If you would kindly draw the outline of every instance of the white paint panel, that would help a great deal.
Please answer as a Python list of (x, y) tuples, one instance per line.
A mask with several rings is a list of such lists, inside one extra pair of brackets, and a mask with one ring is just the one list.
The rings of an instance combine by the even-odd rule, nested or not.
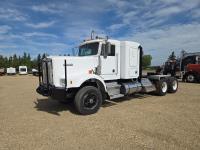
[(134, 48), (135, 47), (130, 47), (129, 52), (130, 56), (129, 54), (129, 63), (130, 67), (136, 67), (138, 64), (138, 49)]
[[(116, 40), (109, 40), (109, 42), (113, 45), (115, 45), (115, 56), (108, 56), (106, 59), (101, 56), (101, 74), (100, 76), (105, 80), (111, 80), (120, 79), (120, 42)], [(113, 71), (114, 69), (114, 73)]]
[(77, 84), (82, 77), (82, 76), (86, 76), (88, 75), (90, 70), (92, 70), (94, 71), (98, 64), (98, 57), (90, 56), (92, 57), (87, 56), (89, 57), (54, 57), (52, 58), (53, 66), (53, 82), (56, 87), (61, 87), (63, 86), (61, 82), (61, 80), (63, 80), (65, 76), (65, 72), (64, 61), (66, 58), (67, 66), (67, 72), (66, 70), (67, 76), (67, 88), (68, 86), (72, 87), (76, 87)]
[[(107, 58), (104, 58), (102, 55), (101, 58), (101, 66), (102, 64), (101, 70), (101, 74), (104, 75), (113, 75), (117, 73), (117, 67), (116, 62), (117, 64), (116, 57), (114, 56), (107, 56)], [(113, 71), (114, 69), (114, 73)]]
[(139, 76), (139, 50), (138, 48), (140, 44), (135, 42), (127, 41), (123, 41), (119, 44), (121, 44), (120, 48), (121, 52), (120, 61), (121, 61), (120, 66), (121, 71), (120, 74), (120, 78), (123, 79), (129, 79), (138, 78)]

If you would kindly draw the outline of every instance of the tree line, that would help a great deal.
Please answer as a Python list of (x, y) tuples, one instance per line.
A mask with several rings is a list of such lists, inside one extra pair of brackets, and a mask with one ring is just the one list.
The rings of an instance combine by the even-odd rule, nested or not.
[(152, 56), (150, 55), (143, 55), (142, 62), (143, 69), (144, 68), (146, 68), (151, 66)]
[[(41, 60), (39, 59), (45, 58), (46, 55), (44, 54), (38, 54), (37, 58), (32, 58), (30, 54), (25, 52), (24, 53), (22, 56), (14, 54), (15, 55), (11, 56), (8, 57), (0, 55), (0, 68), (6, 68), (11, 67), (18, 68), (20, 66), (26, 66), (29, 68), (27, 69), (36, 68), (37, 70), (38, 64), (38, 60)], [(152, 56), (150, 55), (144, 55), (142, 60), (143, 62), (143, 68), (145, 68), (151, 66), (151, 64)], [(64, 56), (66, 56), (65, 54)]]
[(11, 56), (7, 57), (7, 56), (0, 55), (0, 68), (4, 68), (13, 67), (17, 69), (18, 69), (19, 66), (26, 66), (29, 68), (27, 69), (36, 68), (37, 70), (38, 64), (38, 60), (40, 60), (40, 59), (45, 57), (45, 54), (38, 54), (37, 58), (32, 58), (30, 54), (25, 52), (24, 53), (21, 57), (21, 55), (17, 55), (15, 54)]

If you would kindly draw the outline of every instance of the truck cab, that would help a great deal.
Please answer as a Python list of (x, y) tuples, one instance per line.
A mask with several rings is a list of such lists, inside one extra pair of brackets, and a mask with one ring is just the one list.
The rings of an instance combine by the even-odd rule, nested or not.
[(186, 81), (191, 83), (196, 82), (200, 82), (200, 64), (188, 64), (186, 68), (186, 69), (185, 73), (183, 77)]
[(97, 112), (103, 102), (107, 99), (113, 99), (136, 93), (148, 93), (153, 92), (163, 96), (168, 92), (175, 93), (178, 87), (178, 83), (176, 79), (167, 75), (151, 75), (144, 77), (142, 75), (142, 59), (143, 51), (142, 47), (139, 43), (130, 41), (123, 41), (98, 38), (85, 41), (79, 45), (77, 56), (50, 56), (40, 61), (38, 69), (42, 73), (39, 77), (39, 86), (37, 89), (38, 93), (44, 96), (49, 96), (61, 102), (73, 101), (77, 110), (80, 114), (91, 114)]

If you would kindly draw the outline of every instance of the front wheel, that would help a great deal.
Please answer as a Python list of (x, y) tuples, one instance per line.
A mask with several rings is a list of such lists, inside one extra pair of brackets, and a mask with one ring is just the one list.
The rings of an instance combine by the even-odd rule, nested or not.
[(82, 88), (77, 92), (77, 93), (75, 97), (74, 104), (75, 102), (75, 106), (77, 110), (80, 114), (85, 115), (96, 113), (99, 109), (102, 103), (102, 95), (100, 91), (95, 87), (91, 86), (86, 86)]
[(194, 83), (196, 79), (195, 75), (193, 74), (188, 74), (186, 77), (186, 81), (190, 83)]

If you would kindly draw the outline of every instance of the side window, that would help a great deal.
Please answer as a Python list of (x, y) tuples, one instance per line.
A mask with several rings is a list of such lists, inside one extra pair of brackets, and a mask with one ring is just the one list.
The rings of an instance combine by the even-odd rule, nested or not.
[(115, 45), (111, 45), (111, 53), (110, 51), (109, 56), (115, 56)]
[[(111, 50), (109, 54), (107, 55), (110, 56), (115, 56), (115, 45), (111, 45)], [(103, 52), (105, 48), (105, 44), (102, 44), (101, 53), (102, 56), (103, 54)]]

